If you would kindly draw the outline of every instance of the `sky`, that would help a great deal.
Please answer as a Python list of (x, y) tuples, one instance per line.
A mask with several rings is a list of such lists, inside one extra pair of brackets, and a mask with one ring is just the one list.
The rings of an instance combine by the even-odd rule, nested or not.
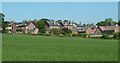
[(1, 0), (4, 2), (29, 2), (27, 1), (32, 2), (118, 2), (120, 0)]
[(105, 19), (106, 18), (111, 18), (115, 21), (118, 21), (118, 3), (116, 2), (3, 2), (2, 5), (2, 12), (6, 15), (5, 20), (7, 20), (11, 19), (16, 21), (29, 20), (45, 18), (56, 20), (65, 20), (65, 19), (74, 21), (78, 23), (81, 22), (83, 24), (87, 24), (92, 23), (96, 24), (96, 23)]

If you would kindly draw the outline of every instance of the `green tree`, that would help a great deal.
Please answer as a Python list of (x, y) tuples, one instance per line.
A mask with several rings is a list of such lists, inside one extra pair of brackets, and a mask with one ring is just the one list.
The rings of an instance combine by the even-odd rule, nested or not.
[(96, 25), (101, 26), (109, 26), (116, 25), (118, 23), (114, 21), (113, 22), (112, 18), (106, 18), (105, 20), (97, 23)]
[(86, 26), (86, 24), (83, 24), (83, 26)]
[(0, 28), (4, 29), (2, 30), (3, 34), (5, 32), (5, 28), (6, 28), (8, 23), (9, 22), (5, 21), (4, 20), (5, 15), (2, 13), (0, 13)]
[(118, 26), (120, 26), (120, 19), (118, 22)]
[(52, 33), (56, 35), (62, 34), (64, 32), (60, 29), (59, 29), (53, 28), (55, 29), (51, 29), (50, 32), (51, 33)]
[(46, 21), (51, 21), (48, 19), (43, 18), (39, 20), (35, 19), (30, 22), (34, 23), (39, 30), (39, 33), (46, 33), (46, 29), (44, 27)]

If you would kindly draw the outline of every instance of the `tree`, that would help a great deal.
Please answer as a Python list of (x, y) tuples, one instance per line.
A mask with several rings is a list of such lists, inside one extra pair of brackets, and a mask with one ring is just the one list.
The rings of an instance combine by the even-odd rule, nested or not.
[(62, 34), (64, 32), (60, 29), (59, 29), (53, 28), (55, 29), (51, 29), (50, 32), (51, 33), (52, 33), (56, 35)]
[(5, 15), (2, 13), (0, 13), (0, 27), (2, 27), (2, 32), (5, 32), (5, 27), (6, 29), (8, 23), (9, 22), (5, 21), (4, 20)]
[(34, 23), (39, 30), (40, 33), (46, 33), (46, 29), (44, 27), (46, 21), (51, 21), (48, 19), (43, 18), (39, 20), (35, 19), (30, 22)]
[(120, 19), (118, 22), (118, 26), (120, 26)]
[(62, 22), (69, 22), (69, 20), (65, 20)]
[(83, 24), (83, 26), (86, 26), (86, 24)]
[(97, 23), (96, 25), (101, 26), (109, 26), (116, 25), (118, 23), (116, 22), (115, 22), (111, 19), (113, 18), (106, 18), (105, 20)]
[(120, 32), (116, 32), (118, 33), (115, 33), (113, 37), (116, 39), (120, 39)]
[(62, 22), (62, 20), (58, 20), (55, 22)]

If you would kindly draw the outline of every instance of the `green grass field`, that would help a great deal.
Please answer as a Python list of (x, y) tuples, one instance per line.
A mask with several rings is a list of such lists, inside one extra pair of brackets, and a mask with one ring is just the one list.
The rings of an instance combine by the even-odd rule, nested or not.
[(3, 46), (2, 50), (3, 54), (2, 60), (5, 61), (117, 61), (118, 59), (118, 40), (111, 40), (97, 39), (79, 38), (63, 37), (58, 37), (42, 36), (25, 35), (13, 35), (3, 34)]

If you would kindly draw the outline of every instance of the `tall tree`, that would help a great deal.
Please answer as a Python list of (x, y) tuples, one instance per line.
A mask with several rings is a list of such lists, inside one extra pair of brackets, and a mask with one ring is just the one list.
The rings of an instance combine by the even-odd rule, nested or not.
[(113, 22), (112, 18), (106, 18), (105, 20), (97, 23), (96, 25), (101, 26), (109, 26), (116, 25), (118, 23), (114, 21)]
[(44, 18), (39, 20), (35, 19), (31, 21), (31, 22), (35, 24), (39, 30), (40, 33), (45, 33), (46, 31), (46, 29), (44, 27), (46, 21), (50, 21), (51, 20), (47, 19)]
[(0, 13), (0, 27), (2, 28), (2, 32), (5, 32), (5, 28), (7, 27), (8, 22), (4, 21), (4, 19), (5, 15), (2, 13)]
[(120, 19), (118, 22), (118, 26), (120, 26)]

